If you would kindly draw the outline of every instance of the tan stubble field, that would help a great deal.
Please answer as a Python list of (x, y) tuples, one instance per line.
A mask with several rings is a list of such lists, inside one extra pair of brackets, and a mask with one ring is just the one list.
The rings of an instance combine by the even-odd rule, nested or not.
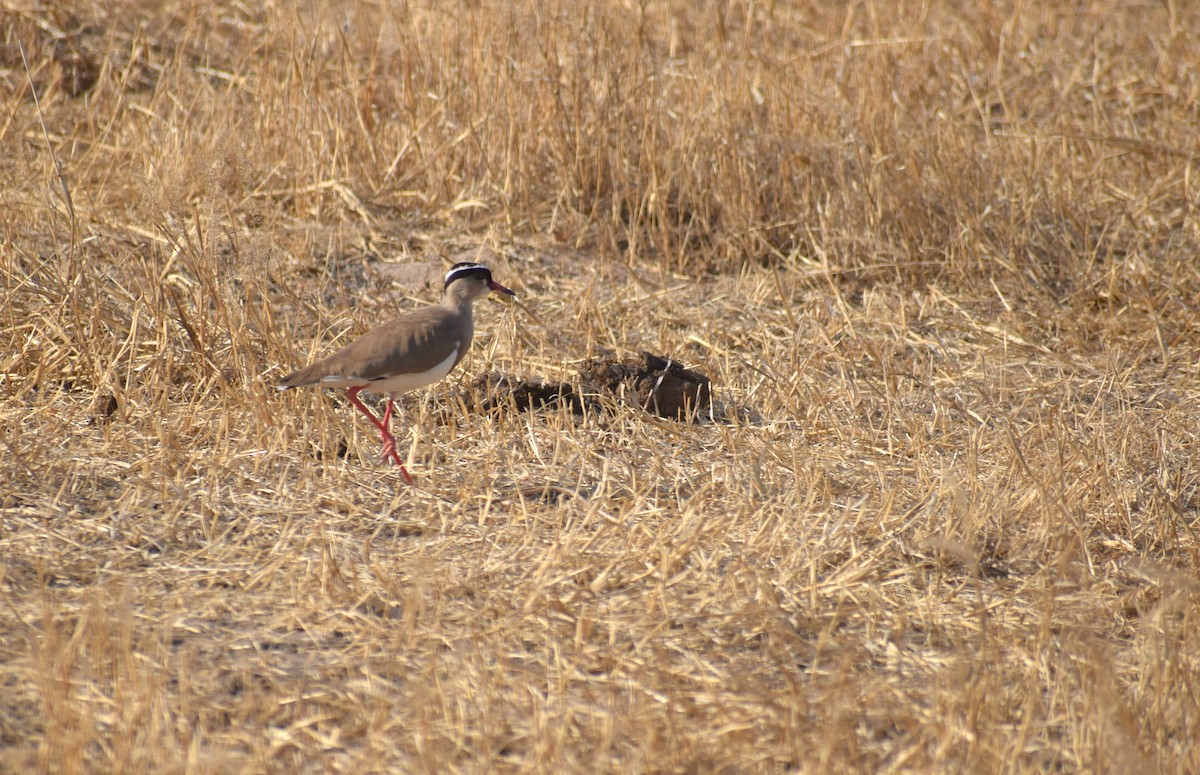
[[(386, 772), (1200, 772), (1200, 458), (1200, 230), (1197, 220), (1200, 131), (1200, 8), (1181, 2), (680, 3), (124, 2), (11, 0), (0, 8), (0, 772)], [(275, 392), (276, 379), (393, 316), (438, 298), (403, 267), (480, 258), (521, 298), (477, 304), (475, 348), (449, 380), (405, 399), (396, 431), (415, 486), (378, 458), (378, 437), (336, 391)], [(696, 423), (662, 420), (610, 397), (587, 410), (473, 411), (468, 386), (482, 373), (570, 381), (587, 360), (646, 351), (672, 356), (713, 378), (714, 411)]]

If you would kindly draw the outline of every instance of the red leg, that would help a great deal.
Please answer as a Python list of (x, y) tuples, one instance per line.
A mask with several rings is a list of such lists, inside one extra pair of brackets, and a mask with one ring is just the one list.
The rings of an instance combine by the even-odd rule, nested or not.
[(383, 454), (385, 458), (390, 456), (393, 461), (399, 468), (407, 483), (411, 485), (413, 481), (402, 462), (396, 449), (394, 438), (387, 428), (393, 411), (392, 400), (389, 396), (387, 408), (382, 422), (358, 399), (358, 394), (364, 389), (360, 386), (348, 389), (348, 398), (354, 406), (372, 422), (379, 431), (383, 442)]
[[(381, 430), (381, 438), (383, 442), (383, 447), (381, 457), (385, 459), (396, 453), (395, 444), (395, 439), (389, 433)], [(393, 413), (393, 400), (389, 395), (384, 416), (381, 421), (382, 429), (386, 429), (390, 427), (390, 420)]]

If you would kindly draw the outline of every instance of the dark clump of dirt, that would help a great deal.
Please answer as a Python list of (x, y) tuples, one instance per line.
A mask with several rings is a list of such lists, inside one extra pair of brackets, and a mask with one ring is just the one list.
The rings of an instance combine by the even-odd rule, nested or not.
[(711, 380), (705, 375), (686, 368), (670, 359), (643, 351), (640, 358), (617, 362), (610, 359), (595, 360), (585, 364), (580, 373), (581, 382), (590, 388), (588, 392), (611, 393), (629, 403), (668, 419), (690, 419), (711, 406)]
[(99, 392), (94, 398), (91, 407), (91, 412), (92, 416), (89, 421), (89, 424), (96, 425), (107, 423), (119, 409), (119, 403), (117, 398), (110, 392)]
[(668, 419), (685, 420), (694, 419), (711, 407), (711, 381), (706, 375), (686, 368), (671, 359), (644, 352), (639, 357), (620, 361), (610, 358), (589, 361), (581, 368), (578, 383), (545, 381), (537, 379), (518, 379), (493, 373), (481, 376), (473, 383), (467, 405), (480, 413), (511, 407), (523, 411), (551, 406), (565, 406), (575, 413), (604, 408), (603, 396), (608, 396)]
[(553, 383), (535, 379), (518, 379), (495, 373), (480, 375), (472, 384), (471, 395), (479, 398), (467, 402), (467, 406), (479, 412), (489, 412), (508, 407), (510, 403), (518, 412), (565, 404), (575, 413), (583, 413), (584, 400), (570, 383)]

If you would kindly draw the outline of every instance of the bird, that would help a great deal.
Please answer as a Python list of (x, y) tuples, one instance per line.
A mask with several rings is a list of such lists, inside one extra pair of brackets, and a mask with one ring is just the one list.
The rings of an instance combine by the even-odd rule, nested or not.
[[(389, 430), (394, 400), (401, 395), (432, 384), (446, 377), (461, 361), (471, 345), (474, 329), (472, 303), (494, 291), (516, 298), (515, 292), (493, 280), (490, 268), (480, 263), (460, 262), (453, 265), (446, 274), (440, 303), (411, 311), (390, 322), (375, 328), (331, 355), (283, 377), (278, 384), (279, 391), (308, 386), (345, 388), (350, 401), (378, 429), (383, 444), (381, 458), (392, 458), (409, 486), (414, 482), (397, 453), (395, 438)], [(364, 405), (358, 397), (363, 391), (388, 395), (385, 413), (381, 419)]]

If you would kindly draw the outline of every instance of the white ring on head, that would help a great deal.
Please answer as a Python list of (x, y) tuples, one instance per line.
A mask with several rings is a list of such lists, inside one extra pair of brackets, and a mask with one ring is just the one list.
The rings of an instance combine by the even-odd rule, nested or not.
[(452, 268), (448, 271), (445, 277), (444, 285), (448, 285), (452, 280), (463, 274), (483, 271), (490, 280), (490, 271), (487, 266), (477, 263), (463, 263)]

